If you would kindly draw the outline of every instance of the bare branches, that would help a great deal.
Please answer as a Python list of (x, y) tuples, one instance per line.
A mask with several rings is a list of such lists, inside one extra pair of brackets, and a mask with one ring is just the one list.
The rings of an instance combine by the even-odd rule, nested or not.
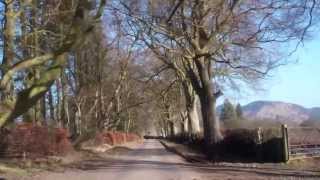
[(178, 2), (171, 12), (166, 22), (169, 23), (170, 23), (171, 20), (174, 15), (178, 9), (182, 4), (184, 1), (185, 0), (178, 0)]
[[(43, 97), (53, 83), (60, 75), (66, 61), (62, 56), (73, 49), (78, 47), (85, 41), (86, 37), (92, 30), (96, 21), (102, 16), (103, 8), (106, 2), (105, 0), (101, 0), (97, 12), (95, 16), (90, 16), (90, 11), (85, 4), (87, 1), (83, 0), (79, 0), (75, 11), (69, 11), (71, 16), (60, 22), (59, 20), (60, 26), (48, 26), (48, 22), (53, 23), (56, 17), (54, 18), (45, 16), (40, 18), (34, 18), (39, 15), (35, 13), (38, 6), (34, 6), (34, 2), (30, 3), (30, 17), (28, 16), (27, 9), (20, 8), (18, 14), (16, 14), (17, 18), (21, 18), (21, 33), (25, 39), (21, 40), (21, 44), (26, 46), (14, 45), (22, 49), (21, 53), (24, 57), (18, 61), (16, 61), (12, 58), (10, 59), (12, 62), (6, 66), (6, 70), (0, 82), (0, 87), (3, 92), (8, 90), (9, 85), (15, 75), (14, 74), (32, 71), (37, 73), (29, 73), (29, 78), (33, 79), (33, 83), (23, 90), (16, 96), (7, 97), (0, 105), (2, 107), (9, 103), (12, 108), (10, 109), (1, 109), (0, 120), (0, 127), (5, 123), (19, 116), (35, 105), (39, 99)], [(41, 26), (45, 31), (52, 31), (54, 35), (58, 28), (63, 36), (52, 36), (45, 39), (40, 39), (38, 30)], [(48, 40), (47, 45), (50, 39), (56, 46), (51, 48), (49, 44), (41, 49), (40, 44), (44, 45), (45, 40)], [(14, 26), (7, 30), (15, 31), (18, 26)], [(50, 2), (43, 7), (44, 8), (50, 8)], [(19, 50), (11, 47), (11, 51), (17, 51)], [(20, 6), (22, 5), (13, 0), (12, 3), (15, 3)], [(63, 4), (67, 7), (71, 4), (67, 3)], [(32, 26), (29, 31), (28, 30), (27, 26)], [(40, 73), (42, 77), (38, 77)], [(45, 12), (44, 10), (40, 12)]]
[[(209, 127), (214, 129), (219, 125), (206, 118), (214, 118), (213, 112), (209, 108), (213, 109), (213, 103), (221, 94), (220, 84), (216, 79), (223, 76), (232, 78), (233, 75), (240, 77), (247, 83), (249, 78), (251, 82), (257, 81), (267, 76), (271, 70), (277, 67), (281, 63), (281, 59), (272, 54), (268, 53), (269, 49), (276, 45), (280, 45), (297, 39), (303, 41), (308, 29), (311, 27), (313, 19), (313, 10), (315, 7), (315, 0), (294, 1), (279, 1), (275, 0), (267, 1), (262, 0), (257, 2), (236, 0), (228, 1), (207, 1), (203, 0), (189, 1), (184, 1), (180, 0), (172, 5), (172, 1), (153, 1), (154, 6), (144, 11), (138, 8), (133, 8), (123, 4), (123, 9), (119, 8), (122, 13), (126, 16), (132, 30), (139, 32), (141, 41), (156, 54), (160, 61), (167, 65), (176, 72), (177, 77), (181, 79), (190, 81), (195, 91), (201, 96), (200, 98), (203, 108), (203, 118)], [(204, 135), (212, 135), (212, 132), (208, 130)], [(183, 64), (182, 68), (176, 65), (178, 62)], [(216, 137), (210, 137), (214, 139), (220, 136), (216, 133)], [(165, 22), (160, 19), (165, 17)], [(163, 12), (170, 12), (166, 14)]]

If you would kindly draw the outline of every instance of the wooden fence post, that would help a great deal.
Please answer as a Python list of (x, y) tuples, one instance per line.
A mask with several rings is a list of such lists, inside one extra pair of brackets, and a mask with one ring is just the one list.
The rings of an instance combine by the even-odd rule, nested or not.
[(286, 124), (282, 124), (281, 126), (282, 140), (282, 147), (283, 155), (282, 153), (283, 157), (283, 161), (286, 162), (289, 160), (289, 151), (288, 136), (288, 131), (287, 126)]
[(262, 128), (260, 127), (258, 127), (256, 131), (257, 133), (257, 140), (256, 145), (257, 143), (257, 152), (256, 157), (259, 162), (262, 162), (263, 160), (263, 150), (262, 143), (263, 145), (262, 132)]

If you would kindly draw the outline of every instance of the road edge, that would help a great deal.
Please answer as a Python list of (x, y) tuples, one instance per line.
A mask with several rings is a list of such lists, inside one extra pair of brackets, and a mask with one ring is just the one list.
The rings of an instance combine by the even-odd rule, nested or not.
[[(193, 157), (182, 151), (174, 147), (175, 146), (170, 146), (170, 144), (168, 143), (176, 144), (172, 142), (168, 142), (165, 140), (159, 140), (159, 141), (167, 150), (176, 154), (183, 158), (188, 162), (193, 163), (201, 163), (210, 164), (208, 160)], [(182, 145), (181, 143), (180, 145)]]

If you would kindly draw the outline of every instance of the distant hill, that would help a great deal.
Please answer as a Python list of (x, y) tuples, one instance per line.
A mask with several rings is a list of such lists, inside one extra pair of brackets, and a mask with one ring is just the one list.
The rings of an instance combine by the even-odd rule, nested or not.
[(313, 108), (309, 109), (309, 119), (313, 120), (317, 120), (320, 121), (320, 107), (315, 107), (317, 108)]
[[(242, 107), (244, 116), (249, 119), (260, 120), (266, 120), (284, 122), (291, 123), (300, 124), (305, 121), (310, 119), (313, 120), (319, 120), (320, 122), (320, 107), (310, 108), (306, 108), (300, 105), (290, 103), (275, 101), (256, 101), (243, 106)], [(222, 107), (222, 106), (218, 106), (217, 111), (220, 112)]]

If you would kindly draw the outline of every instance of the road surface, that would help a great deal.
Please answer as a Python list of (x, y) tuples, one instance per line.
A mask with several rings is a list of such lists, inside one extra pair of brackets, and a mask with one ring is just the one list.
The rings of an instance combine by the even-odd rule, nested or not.
[(179, 156), (168, 151), (156, 140), (146, 140), (145, 142), (135, 149), (123, 155), (109, 159), (96, 159), (84, 161), (79, 164), (77, 168), (68, 169), (64, 172), (55, 173), (53, 172), (48, 172), (32, 178), (38, 180), (202, 180), (225, 179), (241, 179), (245, 180), (250, 179), (293, 179), (291, 177), (316, 179), (320, 177), (308, 174), (300, 174), (294, 171), (284, 170), (276, 172), (273, 170), (264, 169), (240, 168), (217, 166), (217, 167), (205, 165), (193, 164), (188, 163)]

